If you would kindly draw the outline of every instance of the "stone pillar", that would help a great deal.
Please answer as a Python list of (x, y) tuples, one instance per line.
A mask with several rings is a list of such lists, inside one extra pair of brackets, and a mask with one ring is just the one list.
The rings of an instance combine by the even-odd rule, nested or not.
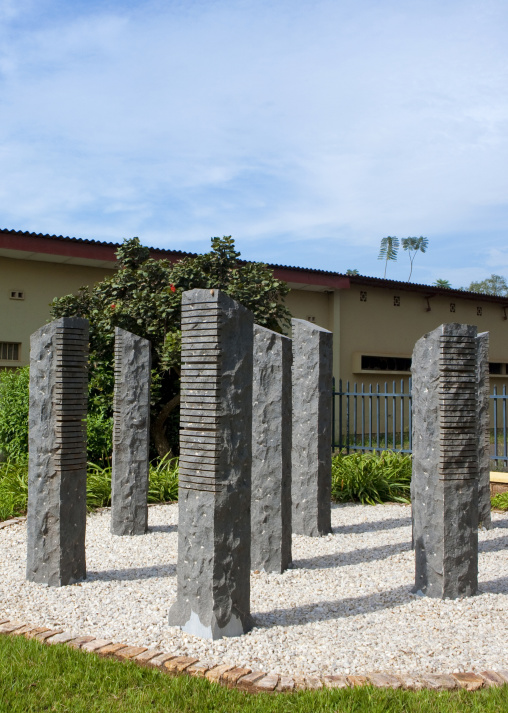
[(477, 408), (478, 430), (478, 457), (479, 473), (478, 496), (479, 524), (487, 529), (491, 528), (490, 467), (490, 425), (489, 406), (490, 394), (489, 371), (489, 332), (484, 332), (477, 335)]
[(332, 333), (316, 325), (303, 320), (292, 319), (293, 353), (293, 395), (292, 482), (292, 527), (294, 533), (309, 536), (321, 536), (331, 532), (331, 494), (332, 396)]
[(181, 428), (180, 441), (177, 600), (169, 612), (169, 623), (197, 636), (212, 639), (243, 634), (252, 626), (250, 611), (250, 516), (252, 435), (253, 316), (248, 310), (217, 289), (194, 289), (182, 295), (182, 317)]
[(478, 552), (478, 452), (479, 430), (477, 418), (477, 339), (475, 326), (456, 324), (444, 324), (420, 339), (415, 345), (412, 362), (413, 452), (413, 471), (411, 489), (415, 562), (415, 591), (436, 598), (455, 598), (473, 595), (477, 592)]
[(148, 340), (117, 327), (115, 331), (115, 378), (112, 477), (111, 532), (116, 535), (141, 535), (146, 533), (148, 528), (148, 510), (147, 506), (149, 458), (151, 344)]
[(31, 336), (30, 368), (28, 501), (27, 528), (27, 563), (26, 576), (29, 581), (55, 586), (71, 584), (86, 577), (85, 544), (86, 514), (86, 469), (87, 459), (86, 442), (88, 334), (88, 320), (76, 318), (60, 318), (42, 327)]
[(287, 569), (291, 562), (291, 453), (292, 431), (291, 377), (292, 347), (290, 339), (258, 325), (254, 325), (254, 353), (252, 447), (251, 556), (251, 568), (280, 573)]

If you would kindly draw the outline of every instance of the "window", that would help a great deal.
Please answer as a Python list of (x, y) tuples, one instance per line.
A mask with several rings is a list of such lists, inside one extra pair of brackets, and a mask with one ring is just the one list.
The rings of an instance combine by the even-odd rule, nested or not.
[(365, 302), (367, 301), (367, 291), (360, 291), (360, 301)]
[(450, 303), (450, 311), (451, 313), (455, 313), (456, 309), (455, 303)]
[(399, 305), (400, 307), (400, 296), (394, 296), (393, 301), (393, 305), (398, 307)]
[(23, 300), (25, 299), (25, 295), (23, 291), (15, 290), (11, 290), (10, 293), (10, 299), (17, 300)]
[(374, 371), (397, 371), (408, 372), (411, 368), (411, 357), (384, 356), (362, 355), (361, 358), (361, 370)]
[(0, 361), (18, 361), (20, 357), (20, 351), (21, 345), (20, 343), (16, 343), (0, 342)]
[(504, 373), (504, 368), (503, 370), (504, 365), (503, 363), (491, 362), (489, 362), (489, 374), (491, 374), (500, 375)]
[(482, 308), (483, 307), (479, 306), (477, 308), (477, 316), (482, 316)]

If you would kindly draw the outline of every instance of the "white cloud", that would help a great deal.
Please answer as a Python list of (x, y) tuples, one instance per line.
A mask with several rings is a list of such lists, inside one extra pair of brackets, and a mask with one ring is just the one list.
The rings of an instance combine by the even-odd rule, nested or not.
[[(344, 259), (378, 275), (377, 246), (382, 235), (428, 235), (432, 249), (421, 261), (428, 273), (442, 265), (439, 255), (451, 255), (446, 244), (462, 233), (471, 246), (477, 230), (488, 230), (494, 249), (507, 222), (507, 200), (508, 122), (506, 20), (503, 0), (436, 2), (303, 2), (141, 3), (92, 5), (59, 18), (58, 5), (47, 2), (41, 22), (28, 21), (15, 36), (3, 29), (0, 65), (0, 159), (4, 168), (0, 182), (0, 202), (4, 226), (116, 239), (138, 233), (149, 243), (163, 243), (167, 234), (182, 241), (181, 248), (200, 249), (212, 234), (233, 233), (256, 253), (283, 263), (325, 259), (332, 246), (341, 248), (331, 269), (340, 269)], [(463, 249), (448, 259), (451, 268), (468, 257)], [(310, 239), (319, 247), (306, 249)]]

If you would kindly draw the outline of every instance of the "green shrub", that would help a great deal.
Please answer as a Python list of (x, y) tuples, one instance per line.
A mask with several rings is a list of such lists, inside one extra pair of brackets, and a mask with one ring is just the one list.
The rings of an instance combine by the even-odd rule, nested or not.
[(332, 459), (332, 499), (339, 502), (359, 501), (363, 504), (375, 504), (387, 501), (410, 502), (409, 495), (411, 476), (411, 456), (390, 451), (384, 451), (380, 454), (372, 453), (354, 453), (350, 455), (341, 454), (335, 455)]
[(508, 510), (508, 492), (504, 492), (496, 495), (491, 498), (491, 507), (503, 510)]
[(87, 460), (93, 464), (101, 464), (105, 466), (111, 463), (112, 451), (113, 421), (113, 417), (107, 415), (101, 411), (89, 411), (87, 417)]
[(24, 460), (28, 453), (28, 421), (29, 399), (29, 366), (14, 370), (5, 370), (0, 372), (0, 449), (9, 461), (14, 461)]
[(25, 460), (18, 463), (9, 462), (0, 463), (0, 521), (13, 517), (22, 515), (26, 512), (28, 495), (28, 462)]

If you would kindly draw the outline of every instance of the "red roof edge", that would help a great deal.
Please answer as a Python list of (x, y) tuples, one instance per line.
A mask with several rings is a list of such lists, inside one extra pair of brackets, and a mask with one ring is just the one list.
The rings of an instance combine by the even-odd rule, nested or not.
[(304, 268), (292, 268), (288, 267), (273, 266), (273, 273), (275, 278), (288, 282), (326, 287), (333, 289), (348, 289), (350, 285), (349, 277), (308, 270)]

